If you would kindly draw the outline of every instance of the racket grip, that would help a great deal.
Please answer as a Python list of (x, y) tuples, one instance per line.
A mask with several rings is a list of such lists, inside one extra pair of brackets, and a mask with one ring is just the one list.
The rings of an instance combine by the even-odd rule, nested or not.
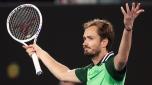
[(42, 74), (42, 72), (39, 62), (38, 58), (35, 52), (34, 54), (33, 52), (32, 56), (31, 56), (33, 61), (36, 72), (36, 73), (38, 76)]

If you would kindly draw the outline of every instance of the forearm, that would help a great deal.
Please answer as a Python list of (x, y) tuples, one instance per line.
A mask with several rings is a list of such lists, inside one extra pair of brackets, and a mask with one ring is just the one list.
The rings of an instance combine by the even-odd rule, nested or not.
[(117, 70), (122, 70), (126, 64), (128, 60), (129, 53), (131, 48), (132, 36), (132, 30), (130, 31), (126, 31), (128, 30), (124, 29), (122, 37), (119, 48), (118, 53), (116, 56), (115, 61), (115, 66)]
[(52, 74), (60, 80), (63, 80), (64, 75), (69, 69), (65, 66), (58, 62), (50, 56), (47, 52), (44, 51), (40, 53), (42, 54), (39, 56), (39, 58), (49, 70)]
[(119, 48), (118, 53), (119, 56), (120, 54), (122, 57), (121, 56), (122, 60), (127, 60), (129, 55), (130, 50), (132, 41), (132, 29), (131, 31), (127, 31), (125, 27), (123, 33), (122, 37)]

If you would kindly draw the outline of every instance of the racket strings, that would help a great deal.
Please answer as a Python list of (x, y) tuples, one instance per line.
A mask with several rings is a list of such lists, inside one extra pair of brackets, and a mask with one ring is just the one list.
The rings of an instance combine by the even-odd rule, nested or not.
[(12, 14), (12, 15), (9, 22), (10, 28), (10, 32), (11, 30), (12, 35), (18, 39), (23, 40), (30, 38), (37, 32), (40, 22), (39, 14), (38, 14), (37, 10), (31, 7), (25, 7), (21, 8), (14, 12), (14, 14)]

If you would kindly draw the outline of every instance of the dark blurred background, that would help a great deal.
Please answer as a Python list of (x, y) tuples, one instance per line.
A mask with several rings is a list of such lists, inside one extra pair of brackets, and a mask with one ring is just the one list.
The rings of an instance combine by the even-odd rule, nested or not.
[(151, 23), (152, 17), (151, 18), (152, 12), (152, 0), (0, 0), (0, 34), (1, 38), (0, 43), (1, 48), (0, 53), (1, 53), (0, 58), (1, 56), (0, 63), (0, 85), (20, 85), (25, 84), (32, 85), (59, 85), (59, 81), (55, 78), (41, 62), (41, 66), (44, 73), (40, 76), (36, 75), (32, 60), (26, 53), (21, 44), (13, 40), (10, 36), (7, 31), (6, 24), (6, 20), (9, 13), (18, 5), (26, 3), (30, 3), (36, 5), (40, 10), (43, 16), (43, 23), (42, 30), (38, 38), (37, 43), (44, 49), (53, 56), (53, 58), (69, 67), (71, 69), (84, 66), (90, 63), (90, 61), (87, 57), (83, 56), (82, 42), (83, 42), (82, 36), (83, 34), (82, 24), (87, 21), (96, 18), (106, 19), (112, 22), (113, 26), (116, 33), (114, 44), (112, 49), (116, 54), (118, 49), (123, 29), (123, 16), (121, 12), (120, 7), (122, 5), (126, 2), (130, 3), (134, 1), (143, 3), (141, 7), (145, 9), (145, 13), (141, 14), (136, 20), (134, 24), (132, 47), (127, 67), (127, 71), (126, 84), (124, 85), (152, 85), (151, 79), (152, 73), (152, 67), (151, 69), (152, 61), (151, 63), (152, 58), (151, 54), (152, 42), (152, 38), (150, 38), (152, 35)]

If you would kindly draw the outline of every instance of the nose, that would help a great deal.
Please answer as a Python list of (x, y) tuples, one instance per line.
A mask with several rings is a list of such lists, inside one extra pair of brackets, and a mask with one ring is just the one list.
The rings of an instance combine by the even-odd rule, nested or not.
[(86, 39), (83, 43), (83, 47), (86, 47), (87, 45)]

